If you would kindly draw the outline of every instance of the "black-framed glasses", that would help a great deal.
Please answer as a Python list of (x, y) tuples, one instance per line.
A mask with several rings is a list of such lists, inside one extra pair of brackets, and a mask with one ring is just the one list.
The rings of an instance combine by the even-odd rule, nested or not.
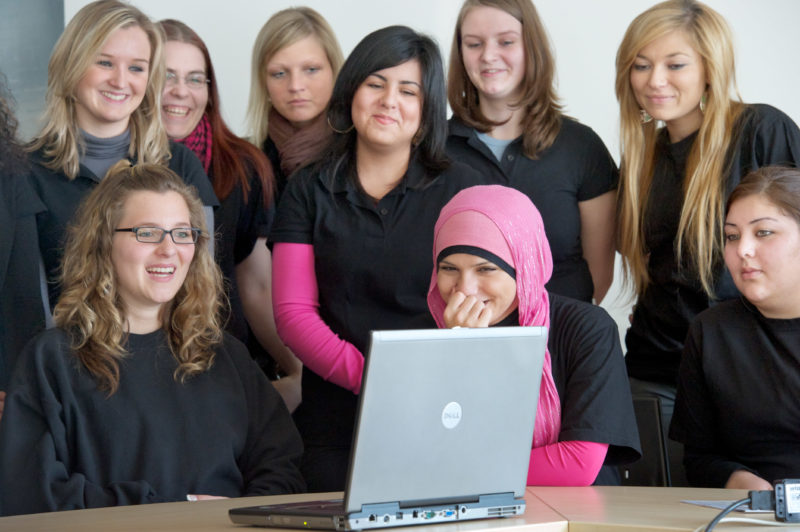
[(115, 229), (115, 232), (133, 232), (138, 242), (158, 244), (162, 242), (166, 234), (169, 234), (175, 244), (192, 244), (196, 243), (202, 231), (197, 228), (174, 228), (170, 230), (154, 226), (140, 226), (142, 227), (121, 228)]
[[(183, 80), (186, 86), (190, 89), (195, 90), (199, 90), (208, 84), (210, 84), (210, 79), (206, 74), (199, 72), (195, 72), (187, 75)], [(180, 79), (176, 73), (172, 71), (167, 71), (165, 82), (166, 86), (171, 87), (177, 85)]]

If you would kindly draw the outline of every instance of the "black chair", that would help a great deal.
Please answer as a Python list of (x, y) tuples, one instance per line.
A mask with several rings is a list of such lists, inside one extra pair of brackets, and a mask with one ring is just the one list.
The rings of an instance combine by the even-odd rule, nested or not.
[(622, 485), (637, 486), (671, 486), (671, 482), (665, 435), (662, 426), (660, 400), (655, 396), (633, 394), (633, 401), (642, 450), (642, 458), (637, 462), (620, 467)]

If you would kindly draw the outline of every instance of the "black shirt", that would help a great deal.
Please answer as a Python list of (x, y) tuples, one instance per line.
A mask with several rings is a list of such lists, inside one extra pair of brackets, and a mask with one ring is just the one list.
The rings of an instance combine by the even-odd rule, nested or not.
[(551, 364), (554, 382), (559, 394), (562, 411), (561, 430), (558, 441), (586, 441), (610, 444), (604, 464), (617, 465), (633, 462), (641, 456), (641, 448), (617, 325), (604, 309), (587, 303), (550, 293), (550, 329), (548, 333), (548, 348), (551, 354)]
[[(229, 298), (231, 310), (225, 329), (243, 342), (248, 343), (249, 332), (241, 301), (236, 274), (236, 266), (251, 254), (258, 238), (267, 238), (275, 211), (272, 205), (266, 206), (264, 202), (263, 186), (261, 180), (256, 175), (251, 175), (249, 181), (249, 190), (246, 204), (242, 190), (241, 183), (237, 183), (226, 198), (220, 201), (220, 206), (216, 209), (214, 218), (216, 231), (215, 248), (216, 259), (225, 279), (226, 292)], [(209, 179), (215, 179), (212, 174)]]
[(276, 204), (282, 194), (288, 181), (288, 177), (284, 172), (281, 166), (280, 154), (277, 147), (271, 138), (267, 137), (262, 147), (262, 151), (266, 154), (271, 163), (276, 186)]
[(691, 326), (680, 367), (677, 397), (669, 436), (685, 444), (685, 465), (688, 479), (693, 486), (722, 488), (735, 470), (748, 470), (770, 482), (780, 479), (800, 477), (800, 333), (800, 319), (768, 319), (741, 297), (720, 304), (700, 314)]
[[(43, 155), (41, 150), (31, 154), (32, 165), (31, 184), (48, 210), (37, 215), (40, 248), (48, 280), (49, 297), (51, 305), (55, 305), (60, 291), (58, 284), (58, 272), (65, 244), (67, 228), (80, 204), (101, 180), (82, 164), (77, 176), (71, 180), (62, 172), (51, 170), (42, 165)], [(210, 183), (199, 160), (189, 149), (177, 143), (169, 141), (171, 155), (168, 166), (189, 185), (196, 187), (204, 205), (216, 207), (218, 202)]]
[(40, 330), (44, 328), (44, 314), (40, 290), (36, 222), (36, 215), (46, 209), (30, 187), (27, 175), (14, 173), (9, 175), (0, 175), (0, 391), (5, 389), (19, 354), (26, 343)]
[(0, 429), (0, 515), (122, 505), (185, 500), (187, 494), (206, 494), (232, 497), (300, 492), (305, 486), (296, 466), (303, 448), (284, 403), (237, 339), (227, 335), (215, 348), (216, 356), (210, 369), (181, 382), (173, 376), (177, 365), (162, 330), (143, 335), (130, 335), (125, 345), (128, 355), (120, 362), (119, 389), (110, 397), (76, 359), (66, 333), (59, 328), (46, 330), (27, 346), (12, 379)]
[[(313, 245), (321, 318), (333, 331), (365, 354), (370, 330), (407, 328), (428, 312), (426, 297), (432, 270), (433, 228), (442, 207), (460, 190), (480, 183), (479, 177), (468, 167), (457, 163), (430, 181), (421, 164), (412, 160), (402, 182), (376, 204), (342, 174), (333, 178), (303, 170), (290, 179), (281, 198), (270, 238), (271, 242), (287, 242)], [(305, 441), (320, 445), (350, 446), (358, 396), (324, 380), (307, 369), (303, 371), (303, 401), (294, 416)]]
[(594, 131), (572, 119), (564, 117), (558, 134), (552, 146), (540, 153), (537, 159), (530, 159), (523, 154), (521, 137), (511, 143), (499, 162), (474, 131), (455, 118), (450, 119), (450, 133), (447, 145), (448, 154), (454, 159), (468, 164), (480, 173), (486, 184), (500, 184), (514, 188), (526, 194), (540, 211), (553, 258), (553, 275), (547, 285), (549, 291), (591, 303), (594, 290), (592, 278), (583, 254), (579, 202), (590, 200), (616, 188), (618, 177), (616, 165), (603, 143)]
[[(683, 200), (683, 190), (686, 161), (697, 134), (692, 135), (674, 144), (669, 144), (667, 132), (663, 129), (657, 141), (654, 172), (644, 230), (645, 245), (650, 254), (648, 262), (649, 285), (637, 302), (626, 338), (627, 350), (626, 363), (630, 377), (675, 385), (683, 345), (691, 319), (714, 303), (703, 290), (696, 273), (686, 259), (680, 268), (676, 261), (675, 243)], [(770, 164), (796, 165), (800, 158), (800, 131), (791, 119), (779, 110), (766, 105), (750, 105), (744, 110), (734, 131), (734, 139), (727, 158), (730, 166), (725, 178), (726, 197), (748, 172)], [(736, 297), (739, 293), (723, 264), (719, 263), (715, 277), (715, 297), (720, 300)]]

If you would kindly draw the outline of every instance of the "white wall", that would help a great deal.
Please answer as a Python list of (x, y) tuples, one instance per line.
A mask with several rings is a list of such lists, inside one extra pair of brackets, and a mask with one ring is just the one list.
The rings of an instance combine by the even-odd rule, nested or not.
[[(613, 90), (615, 53), (626, 27), (635, 16), (655, 2), (650, 0), (536, 0), (535, 4), (550, 35), (557, 59), (559, 93), (569, 115), (592, 127), (603, 139), (613, 155), (618, 159), (618, 109)], [(797, 66), (797, 57), (800, 52), (800, 32), (796, 30), (800, 15), (800, 0), (706, 0), (707, 4), (720, 12), (731, 25), (736, 40), (737, 72), (740, 93), (745, 101), (771, 103), (800, 123), (800, 70)], [(132, 0), (134, 4), (154, 19), (175, 18), (187, 23), (204, 39), (211, 53), (218, 79), (225, 117), (234, 130), (243, 135), (250, 79), (250, 57), (256, 34), (272, 13), (299, 3), (285, 0)], [(319, 11), (332, 25), (346, 54), (369, 32), (389, 24), (404, 24), (435, 37), (447, 59), (454, 24), (461, 2), (457, 0), (307, 0), (302, 3)], [(620, 296), (619, 276), (603, 304), (617, 320), (622, 332), (626, 326), (629, 304)], [(89, 0), (65, 0), (65, 21), (69, 20)]]

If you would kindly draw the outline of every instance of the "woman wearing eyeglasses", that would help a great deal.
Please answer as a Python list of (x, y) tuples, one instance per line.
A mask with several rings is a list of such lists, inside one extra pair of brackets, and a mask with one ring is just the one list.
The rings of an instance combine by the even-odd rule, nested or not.
[(272, 168), (266, 156), (252, 144), (234, 135), (224, 122), (220, 113), (220, 99), (209, 52), (204, 42), (191, 28), (175, 19), (158, 22), (166, 37), (165, 54), (167, 73), (161, 104), (161, 117), (170, 139), (189, 147), (200, 160), (211, 181), (221, 206), (214, 213), (217, 236), (216, 257), (225, 279), (231, 310), (226, 330), (247, 344), (262, 367), (268, 363), (267, 351), (277, 363), (282, 374), (287, 376), (274, 383), (292, 411), (300, 403), (301, 364), (278, 337), (273, 319), (271, 287), (271, 256), (266, 243), (273, 216), (273, 198), (274, 180)]
[(302, 450), (301, 440), (282, 401), (239, 341), (221, 330), (222, 277), (208, 250), (209, 238), (200, 201), (175, 173), (160, 165), (118, 163), (88, 197), (70, 233), (64, 255), (61, 296), (54, 312), (57, 327), (39, 334), (23, 352), (9, 387), (0, 435), (0, 514), (7, 515), (119, 505), (298, 492), (305, 488), (297, 467)]
[(59, 291), (57, 279), (66, 229), (82, 201), (103, 178), (109, 168), (121, 159), (161, 164), (173, 170), (187, 183), (196, 187), (210, 217), (211, 207), (217, 205), (217, 200), (202, 167), (190, 151), (169, 141), (157, 116), (164, 77), (162, 36), (153, 23), (140, 11), (131, 5), (115, 0), (100, 0), (84, 6), (69, 23), (53, 49), (48, 68), (48, 86), (43, 128), (28, 146), (33, 165), (31, 183), (48, 210), (37, 216), (40, 248), (49, 283), (50, 302), (55, 302)]

